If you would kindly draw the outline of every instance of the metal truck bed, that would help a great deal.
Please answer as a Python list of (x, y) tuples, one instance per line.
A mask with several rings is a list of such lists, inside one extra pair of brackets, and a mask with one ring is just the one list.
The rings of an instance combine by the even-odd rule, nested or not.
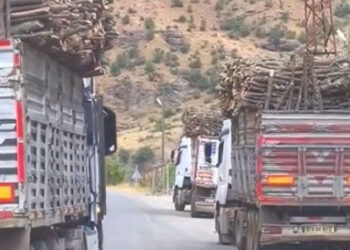
[[(230, 195), (243, 202), (259, 205), (286, 206), (350, 206), (350, 113), (335, 111), (327, 112), (264, 112), (255, 118), (255, 127), (256, 135), (255, 144), (237, 143), (237, 134), (233, 135), (234, 139), (232, 150), (232, 191)], [(246, 127), (247, 131), (252, 128)]]
[[(22, 43), (20, 54), (20, 65), (11, 65), (18, 68), (2, 77), (0, 83), (0, 197), (2, 193), (7, 199), (0, 199), (0, 227), (8, 225), (5, 219), (16, 221), (29, 218), (33, 227), (63, 223), (71, 216), (77, 217), (87, 215), (90, 192), (88, 187), (89, 173), (86, 156), (87, 149), (83, 102), (83, 84), (82, 79), (74, 75), (67, 69), (55, 62), (47, 56)], [(9, 53), (11, 57), (17, 56), (17, 52), (0, 50), (0, 54)], [(5, 192), (13, 192), (13, 195)]]

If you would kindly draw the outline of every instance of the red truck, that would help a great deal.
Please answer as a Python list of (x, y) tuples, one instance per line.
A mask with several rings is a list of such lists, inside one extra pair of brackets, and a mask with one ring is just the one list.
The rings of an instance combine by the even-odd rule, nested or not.
[(231, 120), (224, 121), (219, 148), (218, 179), (218, 186), (216, 196), (216, 212), (215, 216), (216, 228), (221, 243), (234, 243), (239, 250), (257, 250), (274, 245), (285, 244), (315, 245), (318, 249), (350, 249), (349, 243), (350, 239), (350, 112), (344, 111), (265, 111), (260, 113), (248, 112), (243, 112)]

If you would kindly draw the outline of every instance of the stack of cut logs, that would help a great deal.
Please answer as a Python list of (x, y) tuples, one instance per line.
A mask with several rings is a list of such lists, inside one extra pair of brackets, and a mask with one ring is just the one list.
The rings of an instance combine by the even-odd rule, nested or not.
[[(222, 110), (224, 115), (231, 117), (236, 115), (241, 109), (260, 110), (328, 110), (350, 109), (350, 64), (349, 60), (342, 58), (333, 58), (327, 57), (315, 60), (307, 57), (300, 57), (294, 56), (289, 60), (284, 62), (273, 59), (264, 59), (257, 61), (253, 61), (242, 59), (238, 59), (226, 66), (217, 87), (219, 93)], [(311, 67), (312, 63), (315, 67)]]
[(10, 6), (11, 36), (15, 37), (30, 43), (40, 49), (45, 51), (54, 58), (82, 76), (93, 76), (103, 73), (103, 69), (100, 65), (101, 54), (106, 50), (112, 48), (112, 41), (118, 36), (114, 29), (115, 23), (112, 14), (105, 5), (106, 1), (100, 0), (12, 0)]
[(208, 110), (204, 110), (192, 108), (188, 108), (183, 114), (182, 119), (184, 126), (184, 134), (189, 137), (193, 137), (202, 135), (203, 136), (218, 136), (221, 131), (223, 118), (221, 114), (218, 112)]

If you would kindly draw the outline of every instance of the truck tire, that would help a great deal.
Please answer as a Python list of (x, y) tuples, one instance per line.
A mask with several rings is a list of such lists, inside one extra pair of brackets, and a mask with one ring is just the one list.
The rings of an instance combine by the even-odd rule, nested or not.
[(196, 218), (200, 217), (200, 213), (196, 211), (195, 201), (193, 200), (195, 200), (194, 197), (192, 197), (191, 202), (191, 216), (192, 218)]
[(29, 249), (34, 250), (49, 250), (47, 245), (45, 241), (36, 241), (31, 244), (31, 248)]
[(235, 241), (237, 249), (240, 250), (246, 250), (246, 246), (247, 240), (245, 235), (244, 220), (240, 216), (236, 216), (236, 218), (234, 228)]
[(247, 246), (246, 250), (260, 250), (262, 249), (260, 245), (260, 240), (259, 221), (259, 215), (258, 211), (253, 210), (249, 210), (251, 211), (248, 211), (248, 227)]
[(178, 211), (184, 211), (185, 207), (185, 204), (184, 203), (180, 204), (179, 205), (178, 200), (175, 200), (175, 210)]
[(178, 211), (184, 211), (186, 203), (185, 205), (185, 203), (181, 203), (179, 198), (178, 189), (176, 189), (175, 192), (174, 198), (174, 202), (175, 210)]
[(217, 209), (214, 215), (215, 221), (215, 226), (218, 236), (218, 240), (220, 244), (225, 245), (231, 244), (233, 243), (233, 239), (231, 235), (227, 234), (222, 234), (220, 228), (220, 209)]

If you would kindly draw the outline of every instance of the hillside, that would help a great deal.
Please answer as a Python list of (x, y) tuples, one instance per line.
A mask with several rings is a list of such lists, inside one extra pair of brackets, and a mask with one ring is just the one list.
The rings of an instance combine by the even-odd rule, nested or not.
[[(249, 57), (274, 56), (282, 56), (303, 44), (305, 37), (303, 25), (304, 11), (303, 1), (269, 0), (142, 0), (132, 1), (114, 0), (114, 14), (117, 20), (117, 29), (120, 35), (114, 50), (110, 52), (105, 60), (110, 67), (111, 75), (99, 80), (99, 91), (104, 94), (104, 101), (118, 112), (119, 139), (119, 147), (132, 151), (148, 144), (159, 157), (161, 137), (160, 128), (160, 118), (161, 110), (155, 100), (162, 96), (166, 106), (167, 152), (171, 150), (178, 141), (182, 131), (181, 113), (184, 108), (190, 106), (212, 106), (216, 104), (214, 90), (222, 64), (237, 56)], [(350, 7), (346, 2), (335, 1), (337, 20), (337, 25), (343, 27), (349, 22)]]

